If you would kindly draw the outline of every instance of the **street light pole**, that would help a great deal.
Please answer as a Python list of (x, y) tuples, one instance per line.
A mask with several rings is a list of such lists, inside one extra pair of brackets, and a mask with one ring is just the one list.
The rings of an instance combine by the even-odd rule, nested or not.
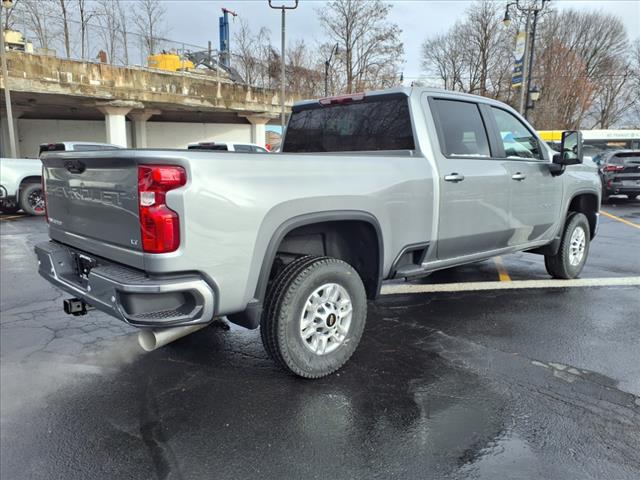
[(286, 123), (285, 100), (285, 11), (296, 9), (298, 6), (298, 0), (294, 0), (294, 6), (288, 6), (284, 5), (276, 6), (272, 5), (272, 0), (268, 0), (269, 6), (274, 9), (281, 9), (281, 118), (282, 135), (283, 137)]
[(328, 75), (331, 64), (332, 59), (334, 55), (337, 55), (338, 51), (339, 45), (337, 42), (334, 47), (332, 49), (329, 57), (325, 62), (325, 67), (324, 90), (324, 96), (327, 97), (328, 95)]
[[(2, 74), (4, 81), (5, 102), (7, 119), (10, 150), (10, 154), (12, 158), (17, 158), (14, 130), (9, 83), (8, 72), (6, 60), (6, 56), (4, 38), (4, 26), (2, 20), (2, 8), (0, 8), (0, 51)], [(13, 6), (13, 0), (2, 0), (2, 7), (9, 9)]]
[[(542, 0), (538, 5), (538, 0), (534, 0), (532, 4), (530, 3), (525, 7), (520, 6), (520, 0), (516, 0), (511, 2), (507, 3), (503, 22), (506, 26), (510, 23), (509, 8), (514, 5), (520, 12), (527, 14), (527, 18), (525, 30), (527, 35), (525, 53), (528, 57), (528, 62), (524, 62), (524, 69), (526, 73), (526, 81), (523, 87), (520, 106), (520, 111), (524, 116), (528, 120), (528, 112), (531, 107), (531, 81), (532, 77), (535, 48), (535, 39), (538, 16), (540, 12), (544, 9), (545, 4), (551, 0)], [(533, 16), (531, 32), (529, 30), (531, 16)], [(531, 33), (531, 38), (529, 41), (529, 33)]]
[[(540, 9), (533, 9), (533, 18), (531, 36), (530, 48), (528, 65), (529, 65), (527, 74), (526, 91), (526, 96), (524, 114), (524, 118), (528, 120), (528, 114), (531, 107), (530, 103), (531, 91), (531, 82), (532, 76), (535, 46), (536, 28)], [(541, 9), (544, 6), (544, 0), (543, 0)]]

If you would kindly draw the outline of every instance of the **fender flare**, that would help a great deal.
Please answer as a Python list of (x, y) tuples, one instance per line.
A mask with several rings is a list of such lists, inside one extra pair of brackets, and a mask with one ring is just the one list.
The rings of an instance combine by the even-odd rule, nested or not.
[(380, 291), (382, 283), (384, 266), (384, 245), (381, 227), (376, 217), (369, 212), (357, 210), (331, 210), (300, 215), (289, 219), (284, 222), (276, 229), (272, 235), (263, 258), (253, 299), (247, 306), (245, 311), (235, 314), (229, 315), (229, 321), (253, 330), (259, 326), (265, 296), (270, 273), (279, 246), (287, 234), (297, 228), (317, 223), (332, 221), (363, 221), (372, 226), (376, 234), (378, 243), (378, 279), (375, 292), (377, 297)]

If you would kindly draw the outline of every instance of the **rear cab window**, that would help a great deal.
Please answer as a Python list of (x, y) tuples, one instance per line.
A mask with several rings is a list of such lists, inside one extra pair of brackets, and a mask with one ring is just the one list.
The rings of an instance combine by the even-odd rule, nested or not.
[(473, 102), (435, 98), (429, 101), (436, 126), (439, 143), (442, 153), (447, 157), (476, 157), (489, 158), (491, 154), (487, 133), (478, 105)]
[(286, 130), (282, 151), (287, 153), (324, 152), (388, 151), (415, 150), (415, 144), (408, 99), (404, 93), (366, 96), (356, 100), (325, 105), (317, 103), (294, 106), (291, 118)]

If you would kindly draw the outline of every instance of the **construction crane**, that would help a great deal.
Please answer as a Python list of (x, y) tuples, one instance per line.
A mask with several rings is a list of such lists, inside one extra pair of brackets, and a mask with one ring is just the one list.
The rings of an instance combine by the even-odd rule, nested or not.
[(220, 46), (219, 50), (220, 54), (220, 63), (226, 67), (230, 67), (230, 41), (228, 15), (237, 16), (236, 13), (226, 8), (222, 8), (223, 15), (219, 19), (219, 26)]

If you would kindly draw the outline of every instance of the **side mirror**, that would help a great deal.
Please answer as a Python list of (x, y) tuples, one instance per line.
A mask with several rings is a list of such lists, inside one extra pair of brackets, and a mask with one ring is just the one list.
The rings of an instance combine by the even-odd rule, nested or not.
[(582, 135), (580, 131), (564, 131), (562, 134), (562, 138), (560, 146), (560, 153), (553, 156), (553, 163), (562, 166), (579, 164), (583, 163), (582, 144)]

